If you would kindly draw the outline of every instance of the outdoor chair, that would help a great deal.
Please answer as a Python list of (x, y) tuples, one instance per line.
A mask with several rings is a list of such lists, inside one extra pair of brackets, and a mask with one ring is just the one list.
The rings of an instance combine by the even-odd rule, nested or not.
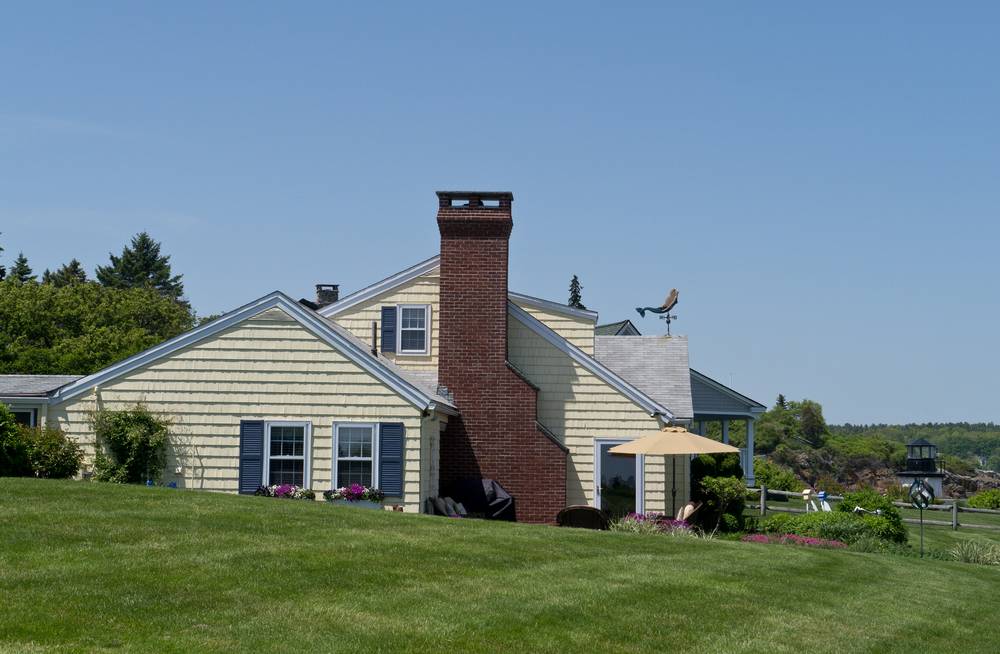
[(564, 527), (569, 527), (590, 529), (597, 530), (607, 530), (609, 527), (609, 518), (606, 513), (596, 508), (585, 505), (575, 505), (564, 508), (557, 516), (557, 525)]

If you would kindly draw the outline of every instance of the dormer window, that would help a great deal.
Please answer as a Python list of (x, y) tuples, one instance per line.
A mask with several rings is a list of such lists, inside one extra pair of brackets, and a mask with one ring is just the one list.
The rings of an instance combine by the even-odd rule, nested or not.
[(399, 305), (398, 354), (427, 354), (429, 347), (429, 319), (430, 309), (429, 305)]

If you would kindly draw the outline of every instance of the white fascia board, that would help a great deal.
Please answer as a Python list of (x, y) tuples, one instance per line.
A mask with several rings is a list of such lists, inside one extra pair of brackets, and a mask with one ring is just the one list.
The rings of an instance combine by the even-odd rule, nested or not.
[(674, 415), (666, 408), (627, 382), (595, 359), (591, 357), (514, 303), (508, 301), (508, 312), (528, 328), (561, 351), (583, 367), (642, 408), (652, 416), (660, 415), (669, 420), (674, 420)]
[(62, 402), (78, 396), (95, 387), (106, 383), (216, 334), (272, 308), (279, 308), (315, 335), (323, 340), (384, 383), (420, 410), (428, 410), (437, 405), (428, 395), (397, 375), (359, 346), (340, 334), (321, 318), (312, 314), (298, 303), (279, 291), (275, 291), (202, 326), (196, 328), (59, 389), (50, 397), (50, 403)]
[(509, 291), (508, 298), (515, 302), (536, 308), (587, 320), (596, 324), (598, 320), (598, 312), (571, 307), (557, 302)]
[(318, 313), (325, 317), (331, 317), (358, 304), (383, 294), (437, 268), (439, 264), (440, 255), (437, 255), (378, 282), (344, 297), (336, 302), (321, 308)]

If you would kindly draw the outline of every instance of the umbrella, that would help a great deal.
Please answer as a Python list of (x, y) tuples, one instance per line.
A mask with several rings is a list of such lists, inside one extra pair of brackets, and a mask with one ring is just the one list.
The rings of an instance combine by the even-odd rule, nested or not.
[[(740, 453), (739, 448), (695, 434), (680, 426), (668, 426), (661, 429), (658, 433), (610, 448), (610, 454), (681, 455), (727, 453)], [(676, 484), (675, 480), (676, 460), (672, 458), (672, 512), (676, 511)]]

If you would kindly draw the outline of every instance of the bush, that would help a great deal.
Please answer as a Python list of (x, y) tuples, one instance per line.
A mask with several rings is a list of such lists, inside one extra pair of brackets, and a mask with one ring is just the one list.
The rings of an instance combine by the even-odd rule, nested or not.
[(29, 456), (28, 445), (23, 436), (21, 427), (16, 421), (13, 414), (6, 405), (0, 404), (0, 476), (32, 476), (32, 471)]
[(90, 417), (98, 445), (94, 466), (94, 480), (117, 483), (143, 483), (148, 480), (158, 479), (165, 462), (165, 449), (169, 435), (169, 422), (156, 416), (139, 404), (132, 409), (117, 411), (99, 410)]
[(982, 565), (1000, 566), (1000, 545), (984, 542), (969, 540), (963, 540), (958, 543), (949, 551), (949, 555), (955, 560), (961, 562)]
[(663, 534), (675, 536), (694, 536), (695, 534), (688, 523), (682, 520), (674, 520), (657, 513), (643, 514), (631, 513), (623, 517), (612, 521), (609, 526), (609, 531), (645, 534)]
[(83, 453), (80, 447), (63, 433), (60, 429), (47, 426), (43, 428), (22, 428), (21, 434), (28, 446), (28, 455), (33, 475), (40, 478), (63, 479), (71, 478), (77, 475), (82, 464), (83, 458)]
[(779, 514), (765, 518), (760, 524), (761, 531), (767, 534), (794, 534), (800, 536), (840, 541), (850, 544), (872, 539), (888, 542), (901, 542), (895, 540), (894, 533), (888, 520), (879, 516), (870, 516), (862, 517), (855, 514), (843, 512), (811, 512), (804, 514)]
[(972, 496), (968, 501), (969, 507), (984, 509), (1000, 509), (1000, 489), (990, 489), (978, 493)]
[(870, 488), (844, 494), (844, 500), (837, 506), (837, 511), (843, 513), (853, 513), (857, 506), (869, 511), (879, 511), (881, 515), (862, 514), (862, 518), (869, 526), (873, 534), (882, 539), (899, 543), (906, 542), (908, 533), (898, 509), (893, 505), (891, 500)]
[(794, 473), (790, 469), (765, 459), (759, 458), (754, 460), (754, 474), (757, 485), (762, 485), (771, 490), (796, 491), (801, 489), (805, 484), (797, 479)]
[(720, 530), (726, 532), (739, 531), (743, 530), (743, 511), (748, 492), (741, 477), (706, 477), (701, 480), (701, 490), (707, 506), (702, 512), (703, 527), (710, 527), (713, 532)]

